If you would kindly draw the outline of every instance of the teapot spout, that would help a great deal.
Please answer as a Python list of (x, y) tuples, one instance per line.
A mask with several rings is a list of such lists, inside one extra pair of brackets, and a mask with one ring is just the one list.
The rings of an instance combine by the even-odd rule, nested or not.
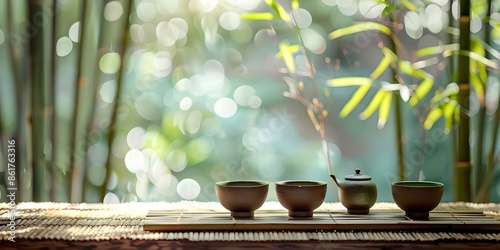
[(336, 187), (340, 187), (339, 183), (338, 182), (336, 177), (334, 176), (336, 175), (330, 174), (330, 177), (333, 179), (334, 183), (338, 186)]

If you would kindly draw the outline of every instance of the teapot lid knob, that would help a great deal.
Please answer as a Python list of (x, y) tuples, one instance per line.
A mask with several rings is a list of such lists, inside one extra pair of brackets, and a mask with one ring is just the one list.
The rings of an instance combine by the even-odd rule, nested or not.
[(345, 180), (358, 181), (372, 180), (371, 176), (366, 175), (362, 174), (361, 175), (361, 171), (358, 167), (358, 169), (355, 169), (355, 173), (354, 175), (350, 175), (345, 177)]

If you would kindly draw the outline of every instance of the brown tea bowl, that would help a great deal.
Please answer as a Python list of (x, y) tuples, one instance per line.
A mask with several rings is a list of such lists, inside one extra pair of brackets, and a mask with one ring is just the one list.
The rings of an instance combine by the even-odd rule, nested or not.
[(233, 218), (237, 219), (254, 218), (254, 211), (261, 207), (266, 200), (268, 192), (269, 184), (265, 182), (257, 181), (249, 181), (244, 180), (240, 181), (232, 181), (216, 182), (216, 194), (222, 206), (228, 210)]
[(443, 183), (428, 181), (400, 181), (392, 183), (392, 196), (397, 206), (404, 211), (406, 216), (411, 219), (421, 220), (425, 220), (429, 218), (429, 213), (438, 206), (442, 198), (444, 189), (444, 185)]
[(313, 216), (313, 211), (320, 206), (323, 202), (326, 194), (327, 186), (326, 182), (314, 181), (306, 181), (299, 180), (295, 181), (284, 181), (276, 182), (276, 191), (278, 200), (288, 211), (289, 216), (293, 218), (309, 218)]

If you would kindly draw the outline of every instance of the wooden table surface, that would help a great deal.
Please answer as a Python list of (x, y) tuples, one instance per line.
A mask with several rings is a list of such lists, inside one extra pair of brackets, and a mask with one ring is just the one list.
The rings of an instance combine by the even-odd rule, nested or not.
[[(394, 222), (409, 224), (416, 223), (404, 219), (404, 214), (393, 203), (376, 203), (370, 216), (358, 217), (348, 215), (340, 203), (324, 203), (315, 213), (315, 219), (308, 221), (289, 221), (283, 208), (276, 202), (267, 202), (259, 211), (257, 215), (258, 219), (244, 223), (236, 222), (229, 217), (229, 213), (216, 202), (184, 202), (171, 203), (160, 202), (152, 203), (96, 204), (40, 203), (19, 203), (15, 209), (15, 242), (9, 241), (9, 227), (11, 211), (7, 203), (0, 203), (0, 249), (169, 249), (348, 249), (422, 249), (426, 248), (451, 249), (500, 249), (500, 204), (443, 203), (434, 211), (438, 216), (426, 222), (415, 222), (426, 226), (416, 228), (394, 227)], [(157, 226), (156, 230), (145, 230), (151, 222)], [(198, 221), (186, 229), (178, 225), (189, 225), (189, 220)], [(227, 228), (235, 225), (244, 225), (239, 230)], [(268, 226), (267, 222), (274, 222), (274, 227)], [(245, 228), (247, 225), (257, 225), (257, 227)], [(214, 223), (225, 227), (212, 227)], [(275, 226), (285, 224), (285, 228)], [(453, 211), (459, 211), (459, 217)], [(390, 219), (385, 222), (387, 214)], [(470, 218), (472, 224), (467, 224)]]

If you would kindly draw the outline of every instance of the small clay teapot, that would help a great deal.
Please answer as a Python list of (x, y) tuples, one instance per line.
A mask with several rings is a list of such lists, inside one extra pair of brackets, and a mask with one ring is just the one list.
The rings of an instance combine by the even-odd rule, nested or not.
[(349, 214), (368, 214), (371, 207), (375, 204), (377, 197), (377, 189), (376, 185), (372, 180), (370, 176), (362, 174), (360, 169), (356, 169), (354, 175), (350, 175), (345, 177), (345, 181), (340, 181), (332, 174), (330, 175), (333, 180), (338, 187), (339, 196), (340, 200), (344, 207), (346, 207)]

